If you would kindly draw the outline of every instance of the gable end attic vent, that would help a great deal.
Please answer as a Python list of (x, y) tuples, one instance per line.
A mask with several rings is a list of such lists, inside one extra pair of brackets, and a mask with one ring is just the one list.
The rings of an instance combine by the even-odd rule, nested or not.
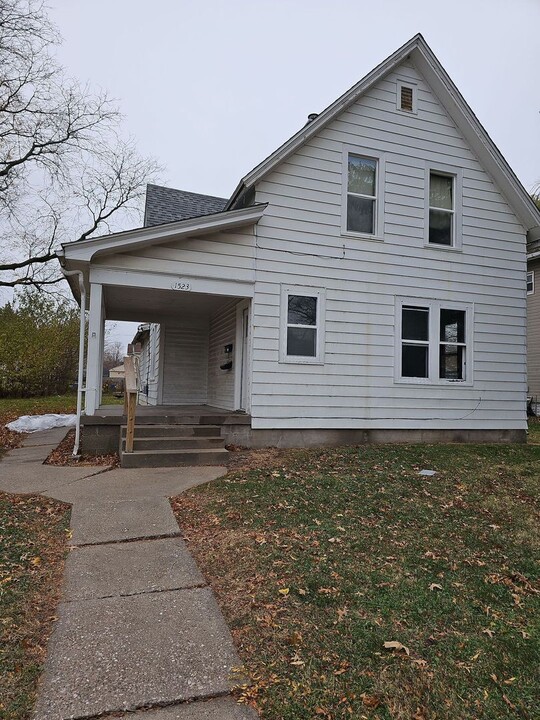
[(401, 85), (400, 90), (400, 109), (409, 112), (413, 112), (413, 88), (405, 85)]

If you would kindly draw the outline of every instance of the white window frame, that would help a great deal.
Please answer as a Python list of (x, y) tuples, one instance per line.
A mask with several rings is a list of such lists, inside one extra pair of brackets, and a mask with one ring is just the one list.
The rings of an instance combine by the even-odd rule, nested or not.
[[(384, 196), (385, 182), (385, 154), (370, 148), (348, 145), (344, 145), (342, 155), (342, 201), (341, 224), (341, 232), (342, 236), (354, 237), (379, 241), (383, 241), (384, 237), (384, 208), (385, 200)], [(348, 187), (348, 163), (349, 155), (354, 155), (377, 161), (375, 192), (374, 233), (364, 233), (352, 231), (347, 229), (347, 209)]]
[[(417, 83), (406, 80), (407, 79), (398, 78), (396, 82), (396, 108), (399, 112), (407, 115), (416, 114), (418, 113), (418, 105), (417, 101), (418, 95), (418, 87)], [(412, 111), (402, 109), (401, 104), (401, 93), (402, 87), (412, 88)]]
[[(325, 332), (325, 316), (326, 292), (324, 288), (317, 288), (306, 286), (282, 285), (281, 290), (280, 303), (281, 307), (280, 320), (280, 355), (279, 359), (280, 363), (311, 364), (320, 365), (324, 364)], [(315, 326), (308, 326), (316, 328), (316, 356), (287, 356), (288, 301), (290, 295), (313, 297), (317, 299), (317, 321)]]
[[(444, 164), (427, 162), (425, 170), (425, 229), (424, 238), (425, 246), (440, 251), (461, 251), (462, 247), (462, 218), (463, 214), (462, 207), (463, 185), (463, 170), (457, 167)], [(453, 178), (453, 210), (452, 233), (452, 245), (445, 245), (429, 242), (429, 235), (430, 195), (430, 177), (431, 173), (447, 176)]]
[[(526, 278), (527, 295), (531, 295), (534, 294), (535, 290), (535, 275), (534, 270), (530, 270), (532, 271), (527, 271)], [(528, 289), (529, 281), (530, 278), (531, 286), (531, 290)]]
[[(473, 341), (474, 303), (464, 303), (459, 301), (403, 297), (397, 297), (395, 305), (395, 332), (394, 365), (394, 382), (400, 384), (425, 385), (455, 385), (459, 387), (471, 387), (474, 382), (474, 352)], [(429, 308), (429, 341), (428, 378), (413, 378), (401, 376), (402, 360), (402, 312), (403, 306)], [(440, 341), (440, 313), (441, 309), (465, 311), (465, 376), (464, 380), (447, 379), (439, 377), (439, 348), (444, 341)], [(462, 343), (446, 343), (460, 345)]]

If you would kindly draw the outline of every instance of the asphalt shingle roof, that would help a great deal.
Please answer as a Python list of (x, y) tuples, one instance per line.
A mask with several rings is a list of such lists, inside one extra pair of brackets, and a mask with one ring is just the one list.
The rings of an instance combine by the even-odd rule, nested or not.
[(145, 226), (152, 226), (220, 212), (224, 209), (227, 199), (179, 190), (152, 184), (148, 184), (146, 193), (145, 216)]

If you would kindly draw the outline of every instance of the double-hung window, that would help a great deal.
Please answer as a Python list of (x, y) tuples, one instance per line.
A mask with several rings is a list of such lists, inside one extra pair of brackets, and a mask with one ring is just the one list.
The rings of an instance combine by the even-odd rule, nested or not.
[(440, 329), (439, 352), (439, 379), (462, 381), (466, 380), (466, 310), (441, 308), (439, 310)]
[(324, 291), (298, 287), (282, 288), (281, 351), (280, 355), (281, 361), (290, 362), (309, 362), (313, 363), (322, 362), (323, 349), (324, 317)]
[(401, 377), (424, 378), (429, 378), (429, 331), (430, 307), (402, 305), (402, 320), (401, 324), (402, 334), (401, 363)]
[(528, 271), (527, 274), (526, 281), (527, 295), (535, 293), (534, 292), (534, 271)]
[(375, 159), (349, 154), (348, 161), (347, 219), (347, 230), (372, 235), (375, 231), (375, 226), (377, 194), (377, 163)]
[(396, 361), (396, 381), (440, 383), (472, 381), (472, 336), (471, 332), (472, 316), (472, 306), (442, 301), (411, 301), (407, 299), (398, 301), (396, 324), (400, 331)]
[(454, 185), (454, 177), (431, 171), (429, 181), (429, 243), (434, 244), (452, 246), (454, 242), (455, 229), (454, 228), (454, 198), (455, 194)]
[(363, 236), (370, 238), (382, 239), (383, 214), (383, 199), (382, 194), (383, 188), (384, 158), (382, 154), (369, 151), (365, 153), (349, 146), (344, 148), (343, 163), (343, 210), (342, 233)]
[(462, 183), (462, 169), (444, 166), (433, 167), (427, 166), (426, 171), (426, 242), (429, 246), (449, 249), (459, 249), (461, 245), (461, 231), (462, 213), (461, 209)]

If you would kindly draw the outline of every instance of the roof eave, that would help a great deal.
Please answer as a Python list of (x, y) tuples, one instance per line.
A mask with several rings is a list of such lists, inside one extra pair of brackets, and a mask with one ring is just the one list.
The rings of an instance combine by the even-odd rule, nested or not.
[(216, 232), (256, 224), (263, 214), (267, 204), (259, 204), (242, 209), (217, 213), (155, 226), (145, 227), (104, 236), (62, 244), (61, 252), (63, 263), (89, 262), (93, 257), (120, 252), (124, 252), (141, 247), (180, 238), (191, 235), (198, 235), (208, 232)]

